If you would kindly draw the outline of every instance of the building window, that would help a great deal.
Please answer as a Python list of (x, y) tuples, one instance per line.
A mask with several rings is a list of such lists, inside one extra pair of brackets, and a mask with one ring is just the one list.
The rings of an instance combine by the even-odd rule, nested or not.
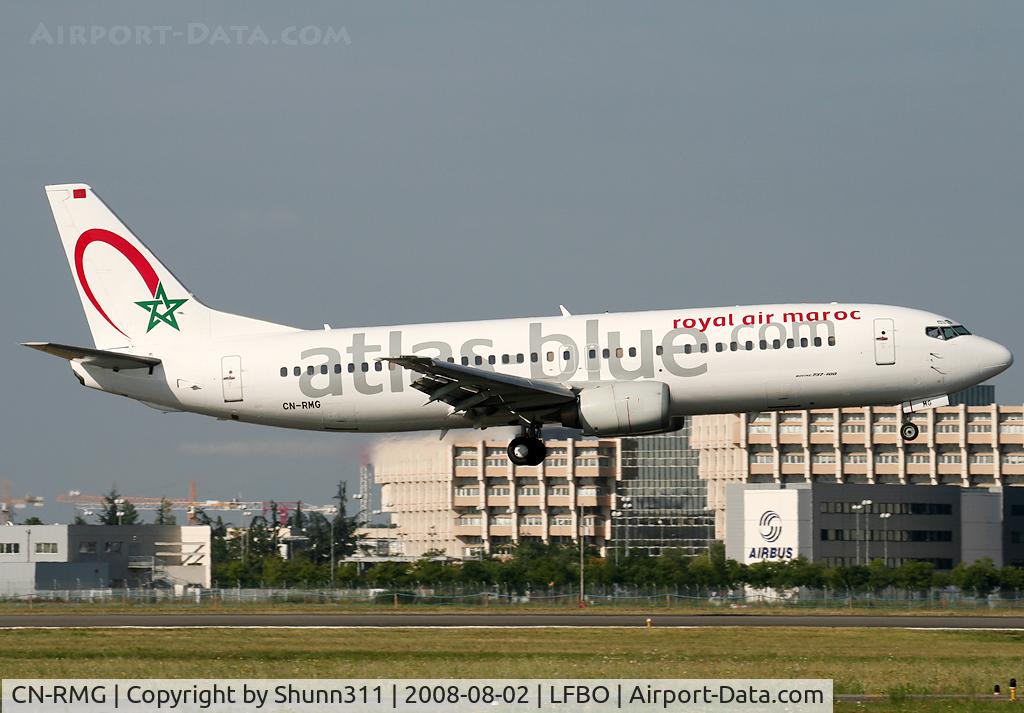
[(56, 542), (37, 542), (35, 545), (35, 550), (36, 554), (57, 554), (58, 550)]
[(118, 541), (112, 542), (106, 542), (104, 548), (105, 553), (114, 554), (121, 553), (122, 549), (122, 543)]
[(97, 551), (97, 543), (94, 541), (84, 541), (79, 544), (79, 554), (95, 554)]
[(0, 543), (0, 554), (18, 554), (20, 551), (20, 543)]

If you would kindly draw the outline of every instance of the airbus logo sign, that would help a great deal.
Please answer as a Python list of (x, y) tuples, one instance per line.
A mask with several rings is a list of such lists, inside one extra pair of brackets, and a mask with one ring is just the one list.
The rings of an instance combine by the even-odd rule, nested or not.
[(767, 510), (761, 516), (759, 522), (759, 532), (762, 539), (769, 543), (773, 543), (777, 541), (782, 533), (782, 523), (781, 518), (778, 513), (772, 510)]
[(799, 493), (795, 490), (776, 490), (754, 489), (744, 493), (744, 558), (745, 563), (792, 560), (798, 556), (800, 524), (798, 505)]

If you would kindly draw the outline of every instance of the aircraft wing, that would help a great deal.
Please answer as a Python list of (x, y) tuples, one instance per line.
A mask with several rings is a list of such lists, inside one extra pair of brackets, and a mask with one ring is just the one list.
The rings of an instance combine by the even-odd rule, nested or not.
[(449, 404), (455, 412), (468, 412), (489, 416), (503, 411), (513, 416), (525, 413), (550, 412), (575, 401), (577, 392), (561, 384), (515, 376), (457, 364), (434, 358), (418, 356), (401, 356), (383, 359), (421, 374), (411, 385), (429, 396), (427, 403), (438, 401)]
[(43, 342), (27, 342), (22, 345), (69, 360), (78, 360), (83, 363), (111, 369), (151, 369), (162, 362), (156, 357), (118, 353), (113, 351)]

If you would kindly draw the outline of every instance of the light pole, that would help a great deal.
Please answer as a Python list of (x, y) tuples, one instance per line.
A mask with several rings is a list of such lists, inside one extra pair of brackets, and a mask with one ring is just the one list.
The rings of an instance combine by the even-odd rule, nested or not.
[(880, 513), (879, 517), (882, 519), (883, 525), (883, 557), (886, 567), (889, 567), (887, 554), (888, 536), (887, 537), (888, 530), (888, 521), (892, 516), (891, 512)]
[(856, 564), (860, 566), (860, 518), (861, 512), (864, 508), (863, 504), (856, 504), (851, 507), (856, 513), (854, 537), (855, 543)]
[(117, 507), (116, 514), (118, 521), (119, 526), (123, 524), (123, 517), (125, 512), (122, 507), (126, 501), (122, 498), (118, 498), (114, 500), (115, 507)]
[(625, 546), (625, 552), (627, 559), (630, 555), (629, 541), (631, 521), (630, 520), (631, 511), (633, 507), (632, 499), (629, 495), (622, 498), (622, 514), (624, 518)]
[(585, 569), (584, 550), (585, 540), (584, 517), (584, 506), (579, 506), (579, 525), (578, 529), (579, 543), (579, 608), (585, 607), (585, 596), (584, 592), (585, 584)]
[(864, 507), (864, 521), (865, 531), (864, 533), (865, 565), (870, 565), (870, 552), (869, 521), (869, 517), (873, 501), (869, 499), (864, 499), (861, 503)]

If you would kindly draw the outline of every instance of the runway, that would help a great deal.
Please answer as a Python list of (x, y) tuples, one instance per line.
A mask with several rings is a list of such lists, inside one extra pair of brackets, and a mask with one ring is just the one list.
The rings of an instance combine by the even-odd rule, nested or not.
[(403, 627), (432, 628), (626, 627), (643, 629), (649, 616), (653, 627), (787, 627), (1024, 630), (1024, 617), (959, 616), (793, 615), (678, 615), (653, 613), (649, 615), (620, 614), (443, 614), (397, 614), (378, 613), (356, 614), (257, 614), (206, 613), (202, 614), (34, 614), (0, 616), (0, 629), (42, 628), (399, 628)]

